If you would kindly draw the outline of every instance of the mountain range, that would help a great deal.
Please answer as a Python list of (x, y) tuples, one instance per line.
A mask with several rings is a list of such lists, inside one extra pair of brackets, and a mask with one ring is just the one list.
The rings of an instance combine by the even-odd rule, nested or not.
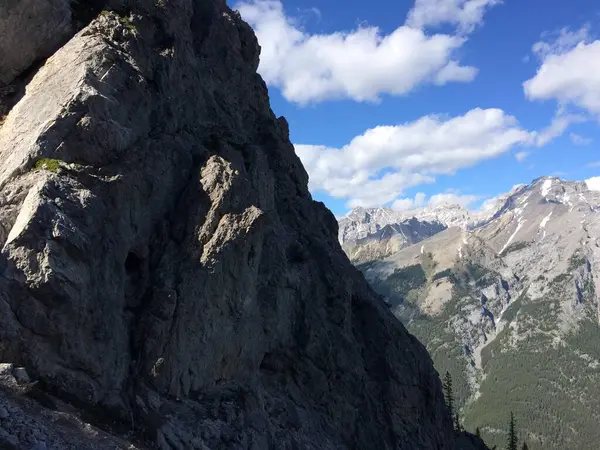
[[(458, 206), (443, 205), (433, 209), (416, 211), (411, 219), (387, 209), (356, 209), (339, 221), (339, 238), (350, 257), (398, 318), (427, 346), (439, 373), (451, 372), (464, 426), (472, 430), (479, 428), (486, 443), (504, 445), (507, 419), (512, 410), (519, 421), (520, 438), (534, 449), (595, 448), (600, 439), (598, 397), (600, 393), (600, 190), (587, 182), (566, 181), (556, 177), (542, 177), (527, 185), (517, 186), (486, 213), (471, 213)], [(391, 232), (397, 229), (412, 237), (391, 248)], [(439, 231), (423, 218), (438, 224)]]
[(339, 226), (338, 237), (341, 244), (352, 261), (366, 261), (386, 257), (404, 247), (417, 243), (449, 227), (459, 227), (465, 229), (471, 229), (484, 223), (496, 214), (510, 196), (524, 185), (518, 185), (505, 195), (499, 196), (486, 204), (486, 208), (479, 211), (471, 211), (461, 205), (446, 202), (409, 211), (398, 212), (390, 208), (369, 208), (357, 207), (338, 220)]

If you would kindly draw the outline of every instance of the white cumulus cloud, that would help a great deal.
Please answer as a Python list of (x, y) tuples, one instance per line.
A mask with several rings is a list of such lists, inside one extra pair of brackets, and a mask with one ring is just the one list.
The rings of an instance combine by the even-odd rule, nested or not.
[(515, 159), (519, 162), (524, 162), (530, 154), (530, 152), (524, 151), (520, 151), (515, 154)]
[(427, 197), (425, 193), (418, 192), (413, 199), (408, 197), (404, 198), (398, 198), (392, 203), (391, 208), (399, 212), (404, 211), (408, 211), (419, 208), (425, 206)]
[(592, 143), (592, 139), (591, 138), (587, 138), (578, 134), (574, 133), (570, 133), (569, 136), (570, 139), (573, 144), (581, 146), (585, 146), (590, 144)]
[(590, 40), (589, 26), (587, 24), (578, 30), (572, 31), (567, 28), (563, 28), (553, 33), (543, 33), (542, 37), (547, 40), (542, 40), (536, 43), (532, 46), (532, 51), (542, 62), (549, 56), (563, 54), (567, 53), (577, 46), (581, 42), (585, 42)]
[(467, 208), (480, 199), (480, 197), (476, 195), (466, 194), (459, 194), (451, 192), (446, 192), (433, 195), (429, 200), (428, 204), (431, 206), (436, 206), (444, 204), (457, 204), (463, 207)]
[(409, 12), (407, 20), (408, 25), (416, 27), (433, 27), (445, 24), (456, 25), (461, 32), (469, 32), (482, 23), (485, 12), (491, 7), (501, 3), (501, 0), (416, 0), (413, 9)]
[(585, 117), (581, 115), (563, 113), (559, 110), (552, 120), (550, 125), (538, 132), (534, 132), (534, 142), (537, 147), (542, 147), (544, 146), (556, 138), (562, 136), (571, 124), (585, 121)]
[(482, 205), (481, 203), (480, 211), (484, 212), (488, 212), (498, 207), (498, 203), (503, 200), (501, 196), (497, 196), (495, 197), (489, 198), (483, 201)]
[(593, 177), (586, 180), (585, 181), (589, 190), (598, 191), (600, 191), (600, 176), (596, 177)]
[[(284, 97), (289, 101), (304, 105), (331, 99), (350, 99), (361, 102), (377, 102), (383, 94), (398, 96), (404, 95), (424, 84), (442, 85), (452, 82), (469, 82), (477, 75), (477, 68), (462, 65), (456, 59), (456, 52), (466, 41), (465, 35), (441, 34), (428, 35), (422, 28), (403, 24), (387, 35), (376, 26), (361, 26), (351, 31), (322, 34), (312, 34), (304, 30), (295, 19), (286, 15), (282, 3), (278, 0), (246, 0), (234, 6), (255, 30), (262, 49), (259, 71), (267, 83), (280, 89)], [(471, 16), (479, 18), (479, 12), (465, 12), (465, 18), (455, 19), (459, 24), (472, 22)], [(469, 5), (483, 0), (471, 0), (464, 2), (460, 10), (471, 11)], [(422, 2), (418, 1), (413, 12), (418, 11)]]
[(561, 107), (576, 106), (596, 116), (600, 115), (600, 61), (600, 40), (592, 40), (589, 35), (588, 28), (584, 27), (580, 30), (572, 32), (562, 29), (555, 40), (550, 42), (538, 42), (533, 47), (533, 51), (540, 59), (540, 65), (535, 76), (523, 84), (526, 97), (531, 100), (556, 100)]
[(399, 197), (406, 188), (434, 182), (436, 174), (452, 174), (460, 169), (472, 166), (481, 161), (499, 156), (520, 144), (531, 142), (531, 134), (520, 127), (515, 118), (498, 109), (484, 109), (476, 108), (461, 116), (450, 118), (433, 115), (425, 116), (413, 122), (392, 126), (379, 126), (366, 131), (341, 148), (307, 145), (296, 145), (296, 150), (310, 176), (310, 187), (313, 192), (324, 192), (334, 197), (347, 199), (348, 207), (383, 205)]
[(416, 194), (414, 198), (407, 197), (405, 198), (399, 198), (392, 203), (391, 208), (400, 212), (405, 211), (409, 211), (426, 206), (431, 206), (433, 207), (444, 204), (457, 204), (467, 208), (481, 198), (479, 196), (467, 194), (460, 194), (451, 190), (449, 191), (432, 195), (428, 200), (425, 193), (420, 192)]

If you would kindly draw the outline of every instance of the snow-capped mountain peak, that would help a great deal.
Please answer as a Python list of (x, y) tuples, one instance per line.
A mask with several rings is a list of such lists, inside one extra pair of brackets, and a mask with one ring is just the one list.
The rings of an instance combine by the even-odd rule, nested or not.
[(364, 238), (371, 234), (376, 232), (387, 225), (398, 224), (414, 219), (420, 222), (438, 223), (448, 228), (455, 227), (466, 229), (472, 228), (494, 215), (499, 206), (496, 205), (487, 211), (479, 212), (472, 212), (460, 205), (449, 203), (443, 203), (433, 206), (429, 206), (409, 211), (398, 212), (390, 208), (379, 207), (375, 208), (366, 208), (358, 207), (353, 209), (344, 217), (339, 220), (339, 239), (342, 244)]

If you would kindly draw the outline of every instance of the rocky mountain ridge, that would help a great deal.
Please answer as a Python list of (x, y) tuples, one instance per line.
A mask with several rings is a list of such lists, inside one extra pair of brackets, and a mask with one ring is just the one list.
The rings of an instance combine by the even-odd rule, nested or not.
[(507, 199), (525, 185), (517, 185), (507, 193), (494, 199), (492, 203), (484, 210), (474, 212), (458, 204), (445, 202), (408, 211), (396, 211), (390, 208), (381, 207), (371, 208), (356, 207), (345, 216), (338, 219), (339, 227), (338, 236), (341, 244), (345, 244), (355, 242), (377, 232), (387, 225), (401, 224), (412, 221), (440, 224), (447, 228), (456, 227), (464, 229), (471, 229), (481, 226), (491, 219), (503, 206)]
[(411, 212), (398, 212), (391, 209), (382, 207), (376, 208), (366, 208), (358, 207), (353, 209), (345, 216), (338, 220), (339, 228), (338, 236), (340, 243), (344, 244), (350, 242), (354, 242), (366, 238), (370, 235), (376, 233), (385, 226), (390, 225), (402, 224), (414, 220), (420, 222), (424, 222), (440, 224), (445, 228), (453, 226), (467, 226), (469, 221), (468, 216), (468, 211), (459, 205), (447, 204), (443, 204), (433, 208), (425, 208)]
[(391, 309), (427, 346), (439, 371), (450, 371), (454, 376), (465, 422), (469, 428), (480, 427), (486, 441), (491, 444), (503, 444), (502, 428), (510, 411), (515, 411), (520, 418), (523, 435), (531, 448), (592, 448), (600, 437), (594, 424), (600, 417), (600, 411), (592, 400), (599, 394), (596, 389), (600, 378), (596, 370), (600, 365), (600, 341), (597, 330), (600, 319), (600, 192), (583, 182), (568, 182), (555, 177), (542, 177), (527, 185), (517, 187), (489, 220), (475, 229), (450, 228), (385, 258), (358, 265), (374, 288), (385, 297)]
[(0, 5), (0, 157), (0, 362), (0, 447), (9, 448), (314, 449), (426, 449), (484, 448), (478, 439), (454, 431), (443, 397), (440, 380), (425, 349), (393, 316), (344, 255), (337, 240), (335, 217), (308, 194), (308, 177), (290, 142), (287, 122), (271, 112), (266, 85), (257, 73), (260, 49), (251, 28), (221, 0), (160, 0), (71, 2), (64, 0), (7, 1)]
[(344, 217), (339, 220), (338, 238), (345, 252), (354, 263), (358, 263), (385, 258), (404, 248), (422, 241), (450, 227), (459, 227), (465, 229), (471, 229), (484, 223), (494, 215), (503, 203), (503, 197), (497, 201), (497, 206), (484, 212), (474, 213), (457, 204), (444, 203), (433, 207), (427, 207), (412, 211), (404, 212), (397, 212), (388, 208), (355, 208)]
[(394, 223), (386, 225), (382, 227), (362, 238), (354, 240), (348, 240), (342, 244), (342, 247), (351, 260), (355, 262), (367, 261), (384, 258), (387, 256), (395, 253), (401, 249), (419, 242), (440, 232), (447, 228), (439, 222), (424, 222), (413, 218), (399, 223)]

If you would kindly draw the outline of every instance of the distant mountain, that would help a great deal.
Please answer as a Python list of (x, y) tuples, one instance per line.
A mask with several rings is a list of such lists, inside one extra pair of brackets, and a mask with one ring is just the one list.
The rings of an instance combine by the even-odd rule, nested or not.
[(398, 212), (388, 208), (365, 208), (359, 207), (352, 210), (344, 217), (339, 220), (339, 240), (343, 244), (365, 238), (380, 231), (384, 226), (403, 223), (412, 219), (422, 222), (437, 223), (442, 224), (445, 228), (453, 226), (467, 227), (470, 223), (470, 215), (467, 210), (458, 205), (450, 204), (444, 204), (431, 208), (433, 207), (429, 207), (409, 212)]
[(506, 200), (526, 185), (517, 185), (509, 192), (497, 198), (483, 211), (473, 212), (457, 204), (447, 203), (406, 211), (399, 212), (392, 209), (383, 207), (371, 208), (356, 207), (345, 216), (339, 219), (339, 236), (340, 243), (344, 244), (362, 239), (378, 232), (387, 225), (401, 224), (414, 219), (420, 222), (441, 223), (445, 228), (458, 227), (465, 229), (471, 229), (485, 223), (497, 213), (505, 204)]
[(600, 396), (600, 192), (593, 190), (584, 182), (568, 182), (555, 177), (541, 177), (528, 185), (518, 186), (505, 196), (492, 214), (476, 223), (470, 215), (463, 228), (451, 227), (385, 258), (358, 264), (374, 288), (385, 297), (391, 309), (428, 348), (440, 373), (451, 371), (465, 425), (469, 430), (479, 427), (487, 444), (505, 445), (504, 431), (510, 410), (517, 416), (522, 434), (532, 449), (595, 449), (600, 439), (600, 410), (597, 400)]
[(344, 250), (353, 262), (361, 262), (384, 258), (395, 253), (403, 248), (419, 242), (440, 232), (446, 229), (446, 226), (439, 222), (429, 222), (421, 221), (414, 218), (398, 223), (394, 223), (376, 227), (376, 231), (368, 234), (364, 237), (354, 240), (347, 240), (342, 245)]
[(458, 227), (469, 229), (479, 225), (492, 217), (503, 204), (500, 198), (493, 207), (484, 212), (476, 213), (471, 212), (459, 205), (446, 203), (405, 212), (398, 212), (388, 208), (356, 208), (339, 220), (339, 229), (338, 238), (349, 258), (355, 263), (385, 258), (408, 246), (415, 244), (440, 232), (450, 227)]

